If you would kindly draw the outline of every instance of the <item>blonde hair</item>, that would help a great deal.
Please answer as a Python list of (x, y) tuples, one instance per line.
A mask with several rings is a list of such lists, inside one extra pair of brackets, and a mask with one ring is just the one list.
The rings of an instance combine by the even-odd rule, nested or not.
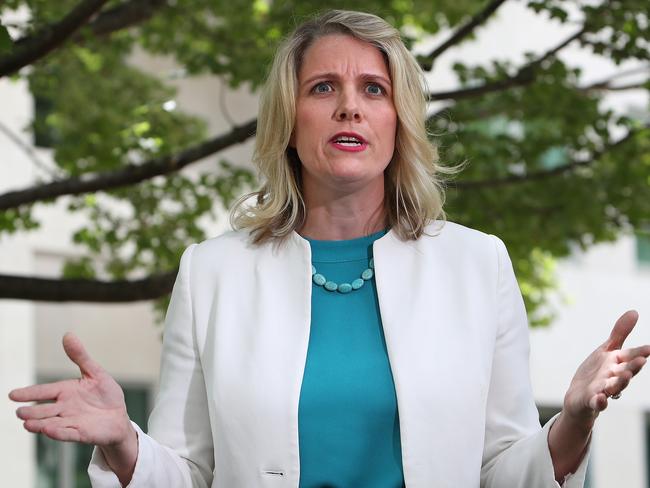
[[(260, 190), (243, 196), (235, 203), (230, 216), (233, 229), (249, 229), (256, 244), (275, 238), (284, 238), (305, 223), (306, 209), (301, 190), (301, 164), (296, 151), (289, 144), (295, 121), (298, 75), (305, 52), (314, 41), (327, 35), (336, 34), (349, 35), (376, 46), (386, 59), (393, 87), (393, 99), (398, 119), (394, 154), (385, 172), (385, 187), (384, 208), (387, 224), (402, 240), (415, 239), (421, 236), (427, 223), (436, 219), (446, 219), (443, 208), (444, 194), (440, 173), (452, 173), (452, 169), (439, 166), (437, 147), (429, 140), (425, 125), (426, 119), (425, 81), (421, 68), (401, 40), (399, 31), (379, 17), (367, 13), (338, 10), (332, 10), (301, 24), (278, 48), (261, 95), (253, 160), (263, 180)], [(246, 202), (252, 197), (256, 197), (253, 204)]]

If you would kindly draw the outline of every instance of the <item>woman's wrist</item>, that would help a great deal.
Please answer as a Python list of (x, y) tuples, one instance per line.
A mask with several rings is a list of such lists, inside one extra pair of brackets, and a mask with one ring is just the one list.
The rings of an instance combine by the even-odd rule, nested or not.
[(596, 416), (592, 415), (574, 416), (563, 410), (557, 419), (554, 426), (565, 432), (573, 439), (584, 439), (585, 443), (588, 441), (595, 423)]
[(111, 470), (116, 474), (122, 486), (126, 486), (130, 481), (134, 472), (138, 454), (138, 434), (129, 421), (126, 434), (122, 440), (112, 444), (98, 446)]
[(563, 410), (551, 427), (548, 436), (548, 445), (555, 473), (556, 480), (560, 482), (569, 474), (575, 472), (582, 461), (588, 445), (595, 419), (595, 417), (586, 417), (575, 418)]

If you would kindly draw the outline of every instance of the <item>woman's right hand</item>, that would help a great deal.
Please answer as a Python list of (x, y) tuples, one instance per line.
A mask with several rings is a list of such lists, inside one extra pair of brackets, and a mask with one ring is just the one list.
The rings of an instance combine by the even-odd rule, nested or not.
[(130, 479), (137, 457), (138, 445), (137, 434), (129, 420), (122, 390), (116, 381), (97, 363), (88, 354), (79, 339), (70, 332), (63, 337), (63, 347), (68, 357), (80, 368), (81, 378), (30, 386), (13, 390), (9, 394), (10, 399), (19, 402), (46, 402), (28, 406), (20, 406), (16, 412), (17, 416), (24, 421), (24, 429), (34, 433), (41, 433), (55, 440), (80, 442), (97, 445), (101, 448), (109, 465), (122, 481)]

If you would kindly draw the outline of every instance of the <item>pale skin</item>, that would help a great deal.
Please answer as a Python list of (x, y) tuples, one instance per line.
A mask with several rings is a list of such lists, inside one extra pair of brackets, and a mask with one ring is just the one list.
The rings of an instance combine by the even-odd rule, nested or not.
[(19, 402), (49, 402), (17, 408), (16, 414), (23, 422), (24, 428), (30, 432), (43, 434), (55, 440), (79, 442), (96, 445), (100, 447), (109, 465), (117, 475), (123, 486), (127, 485), (133, 473), (137, 459), (138, 443), (136, 431), (131, 424), (127, 413), (122, 390), (115, 380), (96, 362), (91, 358), (78, 338), (69, 332), (63, 338), (63, 347), (70, 360), (79, 367), (81, 378), (31, 386), (14, 390), (9, 393), (9, 399)]
[[(392, 86), (387, 68), (382, 56), (376, 48), (364, 42), (342, 35), (328, 35), (314, 42), (306, 51), (298, 77), (298, 94), (296, 104), (296, 123), (291, 143), (297, 150), (302, 163), (303, 195), (307, 209), (306, 222), (299, 232), (306, 237), (327, 240), (347, 239), (370, 234), (385, 227), (383, 210), (384, 188), (384, 172), (393, 155), (397, 121), (397, 115), (392, 99)], [(341, 132), (355, 132), (367, 141), (367, 149), (356, 152), (345, 151), (332, 144), (332, 137)]]
[(623, 348), (624, 343), (638, 321), (638, 312), (631, 310), (624, 313), (616, 322), (608, 339), (586, 358), (579, 367), (565, 395), (563, 409), (559, 417), (551, 427), (548, 438), (549, 447), (554, 467), (556, 480), (562, 481), (566, 475), (576, 470), (583, 456), (596, 419), (600, 413), (608, 407), (608, 399), (613, 395), (620, 394), (628, 385), (630, 381), (644, 366), (650, 353), (650, 344), (632, 348)]
[[(299, 232), (306, 237), (328, 240), (348, 239), (367, 235), (385, 228), (383, 174), (392, 157), (398, 117), (392, 101), (392, 88), (386, 64), (377, 48), (345, 35), (329, 35), (315, 41), (307, 50), (298, 77), (298, 93), (296, 103), (296, 122), (291, 144), (298, 152), (303, 165), (303, 194), (307, 209), (306, 220)], [(80, 370), (81, 378), (15, 389), (8, 396), (18, 402), (39, 402), (34, 405), (18, 407), (17, 414), (27, 431), (43, 434), (55, 440), (83, 442), (99, 446), (108, 464), (125, 487), (130, 482), (137, 461), (138, 445), (137, 435), (128, 418), (122, 390), (113, 378), (89, 356), (78, 338), (67, 333), (63, 339), (63, 349)], [(562, 412), (549, 431), (548, 442), (556, 478), (560, 482), (577, 468), (584, 455), (596, 417), (608, 407), (608, 398), (621, 392), (645, 364), (650, 352), (650, 345), (624, 349), (624, 342), (638, 321), (638, 312), (628, 311), (617, 320), (608, 339), (579, 366), (566, 393)], [(358, 133), (367, 141), (367, 147), (361, 151), (351, 152), (332, 144), (332, 137), (341, 131)]]

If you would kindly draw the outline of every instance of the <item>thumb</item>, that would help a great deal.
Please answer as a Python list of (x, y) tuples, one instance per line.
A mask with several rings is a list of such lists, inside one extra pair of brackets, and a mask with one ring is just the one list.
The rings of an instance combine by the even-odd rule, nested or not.
[(624, 342), (633, 329), (638, 319), (638, 313), (634, 310), (629, 310), (622, 315), (616, 322), (612, 330), (609, 338), (605, 344), (606, 349), (610, 351), (620, 349), (623, 347)]
[(64, 350), (69, 358), (77, 365), (84, 376), (95, 376), (102, 371), (101, 366), (92, 359), (78, 337), (71, 332), (67, 332), (64, 336), (62, 340)]

